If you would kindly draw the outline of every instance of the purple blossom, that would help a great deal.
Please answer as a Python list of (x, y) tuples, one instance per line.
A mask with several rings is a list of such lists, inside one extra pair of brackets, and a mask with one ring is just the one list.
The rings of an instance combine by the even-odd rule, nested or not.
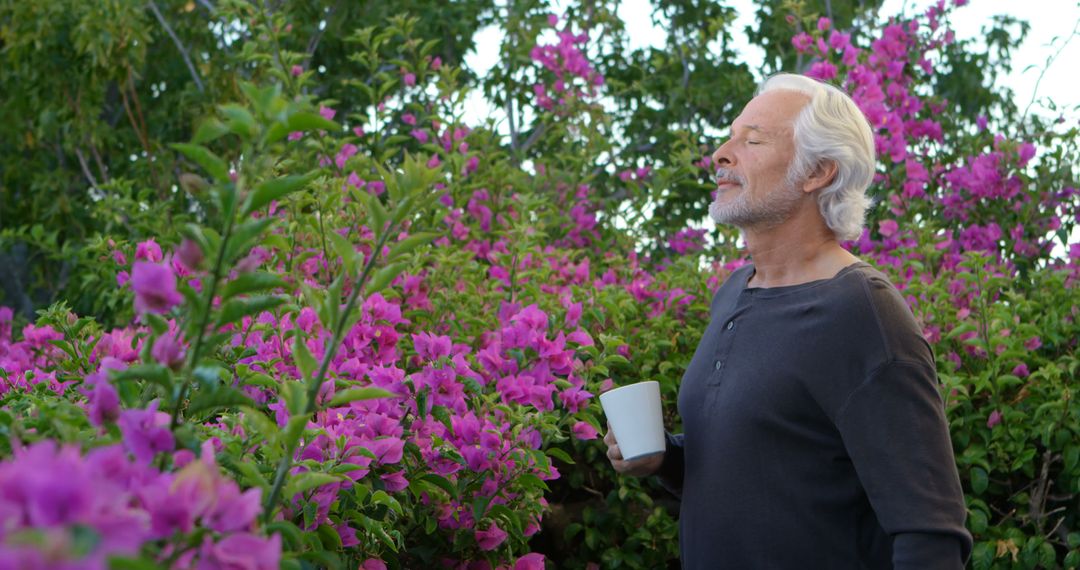
[(174, 370), (178, 370), (183, 363), (185, 355), (185, 351), (183, 346), (178, 339), (175, 332), (166, 332), (155, 341), (151, 351), (151, 356), (159, 363)]
[(199, 552), (201, 556), (196, 570), (278, 570), (281, 559), (281, 534), (275, 534), (265, 538), (246, 533), (234, 533), (216, 543), (207, 536)]
[(153, 400), (145, 410), (132, 409), (121, 411), (118, 423), (123, 437), (124, 445), (138, 461), (144, 464), (149, 463), (158, 453), (171, 451), (175, 444), (173, 435), (169, 428), (170, 416), (163, 412), (158, 411), (158, 400)]
[(152, 237), (151, 239), (138, 243), (136, 247), (135, 260), (149, 261), (155, 263), (162, 261), (162, 251), (160, 247)]
[(137, 313), (153, 312), (158, 313), (165, 313), (182, 301), (182, 296), (177, 292), (175, 276), (170, 267), (154, 263), (144, 262), (136, 262), (133, 268), (131, 281), (135, 296), (135, 309)]
[(477, 543), (481, 550), (486, 551), (494, 550), (507, 539), (507, 533), (500, 528), (497, 523), (492, 522), (485, 530), (477, 529), (474, 533)]

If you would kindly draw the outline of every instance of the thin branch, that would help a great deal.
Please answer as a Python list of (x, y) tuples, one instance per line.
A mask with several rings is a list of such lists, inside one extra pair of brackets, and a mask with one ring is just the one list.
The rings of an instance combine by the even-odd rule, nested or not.
[(98, 183), (89, 168), (87, 162), (80, 149), (76, 148), (75, 152), (84, 175), (90, 183), (93, 189), (100, 191)]
[(1045, 65), (1041, 71), (1034, 87), (1031, 99), (1025, 109), (1021, 119), (1021, 124), (1023, 124), (1030, 109), (1036, 99), (1041, 81), (1049, 69), (1071, 41), (1080, 34), (1080, 18), (1075, 23), (1072, 34), (1066, 39), (1057, 51), (1052, 56), (1048, 58)]
[(203, 84), (190, 58), (186, 49), (176, 34), (167, 22), (154, 1), (155, 0), (149, 0), (148, 6), (164, 29), (170, 37), (180, 53), (199, 91), (203, 93), (204, 89)]
[(215, 6), (211, 4), (208, 0), (197, 0), (197, 2), (206, 8), (211, 14), (216, 15), (216, 10)]

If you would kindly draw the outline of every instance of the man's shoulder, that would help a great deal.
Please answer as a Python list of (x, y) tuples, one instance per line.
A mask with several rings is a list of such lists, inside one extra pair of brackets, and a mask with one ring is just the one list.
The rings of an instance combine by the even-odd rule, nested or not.
[(871, 319), (877, 331), (877, 335), (891, 358), (905, 358), (918, 355), (920, 360), (929, 354), (929, 348), (923, 336), (922, 329), (904, 296), (885, 273), (867, 263), (860, 263), (843, 275), (841, 286), (834, 289), (835, 297), (832, 301), (838, 304), (836, 312), (840, 319)]

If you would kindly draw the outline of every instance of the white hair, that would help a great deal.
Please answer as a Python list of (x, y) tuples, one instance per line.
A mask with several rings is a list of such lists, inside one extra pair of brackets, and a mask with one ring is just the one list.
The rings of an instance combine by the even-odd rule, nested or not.
[(837, 172), (832, 182), (820, 190), (817, 196), (820, 211), (827, 225), (840, 240), (855, 240), (861, 235), (866, 211), (872, 203), (865, 193), (873, 179), (876, 164), (873, 132), (865, 116), (854, 101), (838, 88), (806, 76), (791, 74), (777, 74), (768, 78), (758, 89), (757, 95), (774, 90), (787, 90), (799, 92), (811, 98), (794, 122), (795, 156), (787, 174), (789, 183), (794, 183), (807, 176), (824, 160), (833, 160), (837, 166)]

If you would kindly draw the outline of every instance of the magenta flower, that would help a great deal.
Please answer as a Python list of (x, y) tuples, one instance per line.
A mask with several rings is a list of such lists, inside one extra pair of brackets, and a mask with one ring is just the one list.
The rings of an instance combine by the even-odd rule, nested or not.
[(319, 109), (319, 114), (324, 118), (328, 120), (332, 120), (336, 115), (336, 111), (330, 107), (321, 106)]
[(153, 460), (157, 453), (171, 451), (174, 447), (175, 443), (173, 435), (169, 429), (170, 415), (158, 411), (159, 400), (153, 400), (145, 410), (132, 409), (121, 411), (119, 419), (119, 425), (125, 446), (139, 462), (146, 464)]
[(162, 260), (162, 252), (160, 247), (152, 237), (151, 239), (138, 243), (136, 248), (135, 259), (157, 263)]
[(1042, 346), (1041, 337), (1036, 336), (1027, 340), (1024, 344), (1026, 349), (1032, 351), (1036, 350)]
[(581, 440), (590, 440), (598, 438), (598, 434), (595, 428), (587, 422), (579, 421), (573, 425), (572, 430), (574, 437)]
[(92, 425), (100, 427), (106, 423), (114, 423), (120, 416), (120, 401), (116, 389), (106, 380), (100, 380), (93, 388), (88, 398), (90, 404), (89, 419)]
[(1000, 411), (994, 409), (991, 413), (986, 423), (987, 427), (988, 428), (992, 429), (1002, 421), (1002, 415)]
[(131, 280), (135, 295), (135, 308), (138, 313), (152, 312), (161, 314), (167, 312), (174, 306), (181, 302), (182, 296), (177, 292), (175, 275), (168, 266), (145, 262), (136, 262), (133, 269)]
[(1012, 374), (1018, 377), (1023, 378), (1029, 376), (1030, 372), (1026, 364), (1027, 363), (1020, 363), (1012, 370)]
[(390, 492), (397, 492), (403, 490), (408, 487), (409, 483), (404, 476), (404, 471), (395, 472), (381, 475), (380, 478), (383, 482), (387, 491)]
[(415, 86), (416, 82), (416, 75), (412, 73), (406, 73), (403, 78), (404, 84), (410, 87)]
[(500, 528), (494, 521), (486, 530), (481, 530), (477, 529), (474, 534), (477, 542), (481, 550), (488, 551), (492, 550), (496, 548), (505, 541), (507, 537), (507, 533)]
[(530, 553), (523, 556), (516, 561), (513, 570), (545, 570), (545, 558), (543, 554), (537, 553)]
[(184, 348), (177, 338), (175, 333), (167, 332), (156, 340), (151, 351), (152, 357), (159, 363), (176, 371), (182, 365), (185, 356), (185, 352)]
[(197, 570), (278, 570), (281, 559), (281, 534), (274, 534), (268, 539), (245, 533), (231, 535), (214, 544), (208, 536), (200, 549), (200, 558)]
[(178, 247), (175, 253), (175, 256), (180, 265), (190, 272), (197, 270), (201, 266), (204, 256), (202, 250), (195, 242), (185, 238)]
[(295, 77), (296, 77), (302, 74), (304, 70), (302, 66), (298, 65), (293, 65), (291, 68), (291, 75)]
[(369, 558), (361, 564), (360, 570), (387, 570), (387, 567), (385, 563), (379, 559)]

